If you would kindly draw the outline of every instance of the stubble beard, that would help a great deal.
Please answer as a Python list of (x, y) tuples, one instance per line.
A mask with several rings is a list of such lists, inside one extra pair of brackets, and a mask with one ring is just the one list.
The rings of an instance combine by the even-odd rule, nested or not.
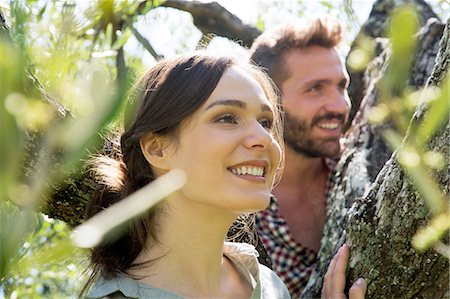
[[(311, 132), (314, 123), (318, 121), (313, 119), (312, 125), (308, 124), (305, 120), (296, 118), (287, 112), (285, 112), (285, 123), (284, 136), (285, 144), (299, 154), (309, 157), (315, 158), (319, 157), (334, 158), (339, 154), (341, 149), (340, 144), (340, 138), (334, 138), (334, 137), (323, 139), (318, 139), (311, 136)], [(337, 116), (340, 118), (346, 118), (343, 116)]]

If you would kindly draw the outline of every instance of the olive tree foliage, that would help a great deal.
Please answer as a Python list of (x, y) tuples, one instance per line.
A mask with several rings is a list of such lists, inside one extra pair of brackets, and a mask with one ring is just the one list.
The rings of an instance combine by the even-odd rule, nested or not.
[[(39, 40), (38, 29), (28, 22), (28, 16), (33, 14), (23, 3), (12, 1), (9, 10), (12, 21), (8, 27), (2, 8), (0, 14), (0, 97), (1, 140), (0, 152), (2, 169), (0, 179), (0, 296), (25, 297), (65, 297), (75, 294), (70, 286), (79, 274), (77, 270), (81, 261), (81, 253), (68, 241), (70, 233), (64, 223), (54, 220), (35, 212), (45, 206), (42, 200), (50, 194), (59, 183), (70, 177), (71, 169), (80, 168), (80, 158), (84, 156), (87, 148), (93, 148), (96, 132), (109, 120), (119, 105), (121, 97), (120, 91), (111, 92), (107, 90), (112, 86), (106, 79), (108, 74), (100, 68), (84, 70), (89, 73), (88, 80), (66, 79), (73, 74), (74, 53), (70, 51), (70, 41), (67, 37), (73, 20), (65, 9), (59, 19), (60, 23), (59, 31), (52, 31), (48, 52), (40, 58), (53, 62), (45, 64), (49, 69), (36, 67), (39, 63), (39, 47), (30, 47), (31, 42), (48, 42), (44, 39)], [(108, 105), (98, 105), (96, 112), (80, 109), (88, 103), (81, 101), (95, 97), (100, 100), (108, 98)], [(69, 102), (59, 95), (65, 93), (67, 98), (79, 96), (78, 109), (69, 109), (65, 107)], [(95, 90), (88, 88), (100, 82)], [(78, 84), (78, 90), (69, 88)], [(61, 75), (67, 72), (67, 78)], [(30, 53), (33, 49), (37, 53)]]
[[(203, 36), (199, 43), (203, 45), (217, 35), (237, 41), (242, 45), (249, 46), (265, 27), (260, 21), (254, 26), (245, 23), (218, 4), (179, 0), (126, 2), (109, 0), (92, 2), (81, 15), (74, 3), (53, 1), (41, 6), (30, 0), (27, 7), (14, 0), (8, 8), (10, 28), (2, 13), (0, 20), (0, 57), (11, 57), (0, 63), (0, 86), (2, 126), (2, 171), (0, 182), (0, 236), (2, 240), (0, 247), (0, 291), (9, 294), (20, 285), (30, 268), (40, 268), (33, 261), (34, 254), (41, 253), (44, 260), (65, 261), (64, 265), (73, 271), (73, 257), (80, 254), (68, 240), (67, 228), (57, 235), (50, 231), (61, 231), (58, 223), (52, 223), (31, 211), (38, 210), (52, 218), (61, 220), (73, 227), (83, 221), (85, 206), (97, 184), (88, 167), (89, 154), (102, 153), (118, 158), (118, 134), (108, 128), (114, 127), (120, 106), (131, 83), (144, 67), (138, 58), (125, 52), (125, 45), (132, 35), (156, 61), (163, 57), (143, 35), (136, 23), (150, 12), (170, 8), (187, 12)], [(448, 113), (444, 100), (448, 93), (449, 32), (439, 20), (426, 1), (420, 0), (377, 0), (368, 19), (353, 42), (347, 61), (351, 79), (350, 92), (353, 103), (352, 117), (354, 121), (347, 133), (347, 146), (338, 165), (329, 202), (329, 213), (317, 267), (304, 294), (307, 299), (319, 294), (324, 273), (332, 255), (340, 244), (347, 242), (352, 248), (349, 276), (350, 281), (359, 275), (368, 278), (370, 298), (418, 298), (443, 297), (448, 289), (448, 248), (443, 237), (448, 230), (448, 164)], [(403, 4), (413, 5), (418, 14), (399, 13), (400, 22), (393, 22), (390, 14)], [(59, 290), (50, 290), (51, 283), (42, 283), (35, 293), (47, 297), (68, 288), (59, 284)], [(428, 77), (428, 86), (442, 86), (419, 97), (417, 89), (422, 88)], [(41, 239), (42, 230), (48, 231), (54, 238)], [(417, 107), (417, 98), (426, 98), (427, 103)], [(350, 5), (346, 5), (350, 19), (354, 14)], [(415, 275), (418, 269), (425, 269), (423, 275)], [(405, 20), (415, 20), (408, 26), (404, 27)], [(49, 279), (33, 276), (36, 281)], [(422, 227), (426, 233), (416, 233)], [(39, 28), (38, 23), (48, 24)]]

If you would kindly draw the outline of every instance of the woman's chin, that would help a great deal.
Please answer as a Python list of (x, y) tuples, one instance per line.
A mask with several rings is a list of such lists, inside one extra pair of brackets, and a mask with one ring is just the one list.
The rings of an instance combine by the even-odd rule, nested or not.
[[(270, 197), (268, 196), (264, 196), (264, 197), (251, 198), (250, 200), (248, 197), (246, 201), (249, 203), (244, 209), (243, 213), (253, 213), (261, 211), (267, 208), (270, 202)], [(250, 203), (251, 201), (251, 205)]]

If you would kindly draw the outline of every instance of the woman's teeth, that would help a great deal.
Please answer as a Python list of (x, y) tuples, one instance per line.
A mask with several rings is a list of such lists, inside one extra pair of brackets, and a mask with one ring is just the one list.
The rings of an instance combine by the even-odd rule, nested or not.
[(248, 175), (259, 176), (263, 176), (264, 172), (264, 168), (263, 167), (243, 166), (238, 168), (233, 168), (232, 167), (231, 172), (238, 175)]

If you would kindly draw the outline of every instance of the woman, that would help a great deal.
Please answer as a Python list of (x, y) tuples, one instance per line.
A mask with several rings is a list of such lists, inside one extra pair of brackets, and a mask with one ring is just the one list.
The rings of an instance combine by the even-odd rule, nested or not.
[[(263, 73), (249, 65), (240, 65), (231, 58), (212, 56), (202, 53), (194, 53), (158, 63), (139, 82), (131, 99), (133, 109), (129, 109), (121, 142), (123, 162), (118, 164), (115, 172), (101, 173), (103, 182), (110, 182), (110, 186), (102, 186), (101, 191), (93, 199), (87, 211), (90, 216), (118, 201), (173, 169), (182, 169), (188, 178), (186, 184), (157, 207), (130, 225), (125, 235), (112, 243), (93, 248), (91, 258), (93, 269), (92, 280), (99, 278), (88, 296), (92, 298), (115, 297), (136, 298), (290, 298), (287, 289), (278, 277), (268, 268), (257, 263), (256, 252), (250, 244), (224, 243), (225, 236), (232, 223), (239, 215), (264, 209), (269, 204), (269, 195), (279, 171), (282, 158), (281, 124), (276, 95), (272, 86)], [(334, 259), (335, 269), (328, 279), (328, 294), (342, 294), (342, 275), (345, 271), (346, 261)], [(102, 163), (115, 164), (105, 158)], [(106, 169), (99, 164), (98, 170)]]

